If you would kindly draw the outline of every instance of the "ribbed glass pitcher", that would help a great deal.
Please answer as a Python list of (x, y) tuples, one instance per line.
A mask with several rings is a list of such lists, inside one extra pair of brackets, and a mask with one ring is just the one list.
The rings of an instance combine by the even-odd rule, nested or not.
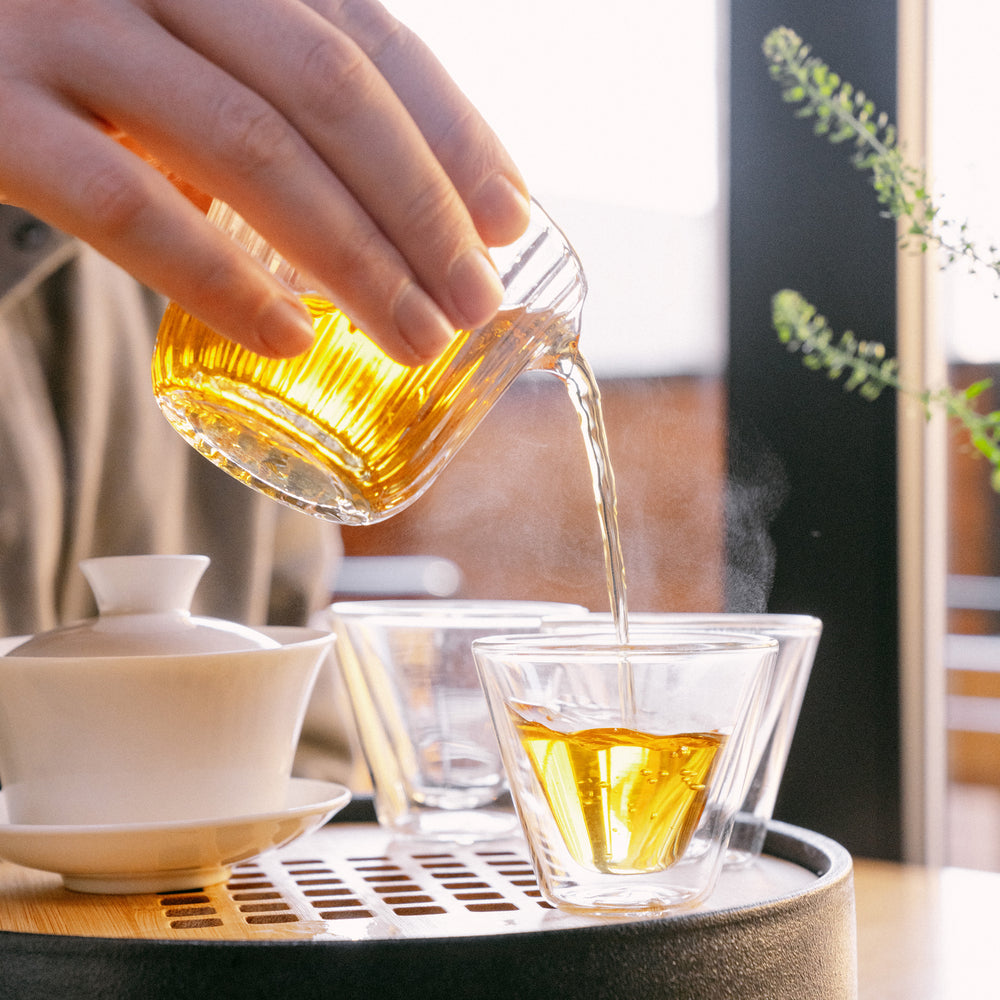
[(244, 483), (277, 500), (315, 515), (348, 524), (374, 524), (417, 500), (514, 379), (524, 370), (556, 369), (561, 359), (575, 355), (586, 285), (580, 261), (561, 231), (535, 202), (527, 231), (513, 246), (491, 250), (506, 291), (498, 317), (484, 327), (458, 335), (443, 356), (428, 364), (410, 368), (391, 360), (225, 204), (216, 201), (208, 216), (300, 295), (311, 312), (317, 340), (307, 353), (292, 359), (267, 359), (217, 334), (171, 302), (160, 327), (152, 367), (154, 390), (160, 407), (176, 430), (203, 455)]

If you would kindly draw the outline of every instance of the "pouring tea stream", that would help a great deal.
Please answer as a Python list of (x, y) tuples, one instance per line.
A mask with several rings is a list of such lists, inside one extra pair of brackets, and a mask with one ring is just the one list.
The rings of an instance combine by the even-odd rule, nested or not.
[(208, 217), (298, 293), (314, 317), (315, 343), (306, 354), (290, 359), (266, 359), (222, 337), (172, 303), (161, 324), (152, 365), (154, 395), (170, 423), (199, 452), (239, 480), (270, 497), (313, 515), (351, 525), (374, 524), (402, 510), (421, 496), (519, 374), (529, 370), (549, 371), (564, 380), (579, 416), (593, 481), (603, 541), (610, 604), (621, 642), (627, 639), (627, 604), (614, 483), (597, 382), (578, 345), (586, 282), (581, 262), (562, 231), (535, 201), (527, 231), (515, 244), (490, 251), (506, 292), (496, 319), (478, 330), (460, 332), (445, 353), (431, 364), (410, 368), (391, 360), (316, 290), (316, 283), (290, 265), (229, 207), (216, 201)]

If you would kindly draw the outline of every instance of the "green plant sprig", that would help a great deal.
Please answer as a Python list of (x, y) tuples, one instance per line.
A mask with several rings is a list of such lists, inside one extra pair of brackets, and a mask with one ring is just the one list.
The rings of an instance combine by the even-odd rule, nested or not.
[(842, 380), (844, 391), (855, 391), (866, 400), (874, 401), (888, 388), (918, 399), (929, 418), (935, 406), (942, 408), (946, 415), (959, 421), (967, 432), (972, 444), (991, 466), (991, 486), (1000, 493), (1000, 410), (981, 414), (973, 404), (993, 384), (991, 379), (980, 380), (961, 390), (946, 387), (934, 390), (910, 388), (900, 381), (898, 360), (889, 355), (884, 345), (878, 342), (858, 340), (850, 330), (838, 337), (823, 316), (798, 292), (786, 289), (779, 292), (772, 298), (772, 321), (780, 339), (791, 351), (800, 353), (805, 366), (816, 371), (824, 371), (832, 381)]
[[(877, 197), (886, 215), (906, 223), (902, 244), (916, 240), (922, 252), (934, 246), (944, 252), (943, 267), (964, 260), (974, 272), (984, 267), (1000, 277), (1000, 255), (994, 246), (984, 256), (967, 236), (968, 224), (955, 225), (944, 218), (929, 193), (924, 173), (907, 164), (897, 144), (897, 131), (884, 113), (879, 113), (872, 102), (817, 58), (795, 32), (782, 26), (769, 33), (763, 46), (772, 78), (781, 86), (784, 101), (797, 106), (797, 116), (814, 119), (814, 131), (834, 143), (851, 143), (855, 149), (851, 160), (858, 169), (870, 171)], [(915, 389), (901, 383), (899, 364), (879, 342), (859, 340), (850, 330), (838, 338), (823, 316), (797, 292), (783, 290), (772, 298), (772, 321), (780, 339), (792, 351), (799, 352), (807, 368), (826, 372), (829, 377), (868, 400), (876, 400), (887, 388), (918, 398), (928, 416), (937, 407), (964, 427), (973, 446), (990, 463), (992, 488), (1000, 493), (1000, 411), (981, 413), (974, 403), (992, 384), (990, 379), (981, 380), (965, 388)]]
[(884, 112), (879, 112), (872, 101), (820, 60), (794, 31), (784, 26), (770, 32), (762, 45), (771, 76), (781, 88), (784, 101), (797, 106), (797, 117), (814, 119), (814, 131), (835, 144), (850, 143), (854, 146), (852, 162), (859, 170), (870, 171), (877, 198), (887, 215), (906, 224), (900, 241), (924, 251), (935, 245), (943, 252), (946, 265), (964, 260), (972, 270), (987, 269), (1000, 278), (1000, 251), (991, 246), (985, 253), (969, 238), (969, 225), (946, 219), (929, 192), (925, 172), (907, 163), (897, 144), (897, 131)]

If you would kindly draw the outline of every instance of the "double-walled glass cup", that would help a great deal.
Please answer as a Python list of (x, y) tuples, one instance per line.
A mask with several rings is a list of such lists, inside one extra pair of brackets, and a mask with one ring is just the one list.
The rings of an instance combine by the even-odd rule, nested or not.
[[(634, 613), (629, 616), (629, 635), (638, 635), (646, 631), (661, 632), (666, 629), (685, 631), (735, 632), (767, 636), (778, 641), (778, 656), (766, 690), (762, 717), (755, 738), (753, 759), (747, 787), (729, 843), (727, 864), (734, 865), (750, 862), (761, 854), (769, 823), (772, 818), (785, 767), (822, 630), (822, 621), (810, 615), (774, 613)], [(578, 617), (562, 619), (550, 618), (543, 624), (543, 631), (579, 632), (582, 623)], [(609, 613), (589, 613), (585, 625), (610, 634), (616, 630)]]
[(312, 313), (316, 339), (310, 351), (293, 359), (267, 359), (227, 340), (172, 303), (163, 317), (152, 364), (153, 389), (161, 409), (178, 432), (203, 455), (244, 483), (273, 498), (318, 516), (348, 524), (374, 524), (417, 500), (518, 374), (529, 369), (557, 369), (561, 358), (574, 354), (586, 285), (579, 260), (566, 238), (535, 202), (527, 232), (514, 245), (490, 251), (506, 290), (498, 317), (480, 329), (460, 333), (439, 360), (412, 368), (391, 360), (318, 291), (309, 277), (294, 269), (229, 207), (216, 201), (208, 217), (299, 295)]
[(673, 631), (643, 633), (622, 645), (614, 636), (584, 632), (493, 637), (476, 640), (473, 647), (514, 799), (540, 887), (547, 899), (559, 907), (587, 912), (652, 915), (697, 904), (709, 895), (717, 883), (734, 817), (743, 795), (764, 694), (777, 649), (774, 638)]
[(516, 832), (517, 824), (498, 748), (472, 655), (472, 640), (483, 636), (537, 630), (544, 615), (585, 614), (585, 608), (562, 603), (507, 600), (416, 600), (337, 602), (329, 610), (329, 622), (336, 635), (336, 654), (347, 688), (363, 753), (372, 779), (376, 811), (380, 824), (400, 835), (457, 842), (495, 839)]

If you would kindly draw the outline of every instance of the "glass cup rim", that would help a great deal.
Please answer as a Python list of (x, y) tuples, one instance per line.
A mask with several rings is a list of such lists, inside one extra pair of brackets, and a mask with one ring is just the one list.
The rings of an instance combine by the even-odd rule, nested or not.
[[(686, 631), (719, 631), (754, 634), (759, 630), (771, 635), (819, 635), (822, 631), (822, 620), (812, 615), (800, 613), (762, 612), (637, 612), (629, 614), (628, 622), (630, 637), (634, 630), (642, 631), (682, 629)], [(585, 623), (588, 628), (593, 627), (601, 632), (615, 628), (611, 612), (589, 612), (579, 619), (562, 615), (547, 616), (542, 623), (543, 627), (575, 628)]]
[(477, 638), (472, 641), (473, 652), (489, 656), (516, 656), (535, 660), (598, 659), (606, 661), (613, 657), (627, 656), (630, 660), (688, 656), (699, 653), (711, 653), (716, 655), (739, 654), (755, 651), (778, 651), (779, 641), (770, 635), (734, 632), (665, 629), (661, 631), (646, 630), (622, 643), (611, 631), (596, 633), (583, 627), (577, 632), (539, 633), (519, 633)]
[(392, 626), (474, 628), (492, 627), (501, 623), (520, 628), (535, 628), (545, 617), (558, 615), (560, 620), (571, 620), (574, 608), (582, 615), (587, 609), (582, 606), (564, 602), (536, 601), (517, 599), (475, 599), (416, 598), (412, 599), (381, 599), (335, 602), (327, 608), (332, 617), (347, 621), (376, 621), (381, 625)]

